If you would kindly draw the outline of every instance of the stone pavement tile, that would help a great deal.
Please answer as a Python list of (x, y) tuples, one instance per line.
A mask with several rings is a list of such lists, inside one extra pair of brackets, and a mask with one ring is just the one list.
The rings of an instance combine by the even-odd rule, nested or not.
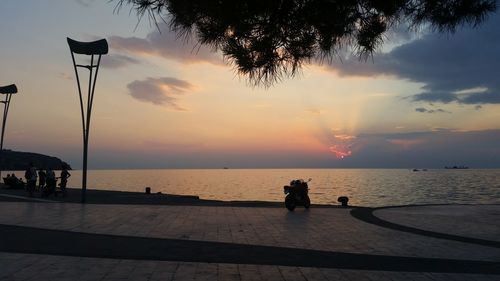
[(278, 267), (284, 280), (289, 281), (303, 281), (307, 280), (298, 267), (288, 267), (280, 266)]
[(21, 271), (28, 266), (38, 259), (37, 257), (27, 256), (19, 254), (4, 253), (0, 253), (0, 280), (4, 280), (16, 273), (16, 272)]
[(305, 267), (300, 267), (299, 269), (302, 274), (305, 278), (307, 280), (327, 281), (329, 281), (328, 280), (325, 275), (321, 272), (321, 270), (317, 268)]
[(359, 270), (361, 271), (349, 270), (341, 270), (342, 275), (347, 279), (345, 280), (354, 281), (375, 281), (381, 280), (377, 272), (369, 271), (365, 271)]
[(330, 281), (349, 281), (345, 274), (342, 273), (339, 269), (323, 268), (319, 268), (319, 271)]
[(177, 262), (163, 261), (157, 261), (155, 266), (151, 274), (151, 276), (150, 280), (153, 281), (163, 281), (167, 280), (168, 281), (173, 280), (175, 273), (175, 272), (178, 267), (179, 266)]
[(226, 280), (231, 281), (236, 280), (240, 280), (240, 276), (238, 270), (238, 266), (235, 264), (218, 264), (217, 276), (217, 280)]
[(267, 265), (265, 266), (260, 266), (259, 269), (262, 280), (284, 280), (284, 279), (278, 266)]
[[(115, 264), (110, 266), (107, 271), (104, 277), (103, 276), (103, 280), (107, 281), (110, 280), (123, 279), (127, 280), (132, 272), (133, 272), (134, 268), (136, 265), (136, 261), (132, 260), (116, 260)], [(83, 265), (86, 262), (82, 262)]]
[(431, 281), (472, 281), (470, 280), (477, 281), (496, 281), (500, 280), (500, 278), (498, 275), (494, 275), (472, 274), (459, 274), (439, 273), (425, 273), (425, 275), (429, 277)]
[(179, 265), (176, 270), (174, 274), (174, 279), (172, 280), (178, 281), (182, 281), (195, 280), (196, 272), (196, 267), (197, 267), (196, 263), (179, 263)]
[(245, 281), (257, 281), (266, 280), (262, 278), (262, 277), (260, 268), (263, 266), (255, 265), (238, 264), (238, 271), (240, 276), (240, 280)]
[(45, 270), (49, 263), (45, 261), (45, 260), (38, 256), (31, 256), (24, 260), (17, 265), (18, 266), (14, 265), (15, 270), (1, 279), (12, 280), (28, 280), (33, 277), (36, 277), (43, 270)]
[(217, 278), (218, 265), (215, 263), (198, 263), (196, 266), (196, 271), (195, 280), (216, 280)]
[(433, 281), (425, 274), (427, 273), (419, 272), (402, 272), (401, 275), (401, 279), (399, 280), (414, 281)]
[(130, 274), (128, 278), (131, 280), (143, 281), (147, 281), (151, 279), (153, 273), (157, 266), (157, 262), (155, 261), (136, 261), (136, 264), (134, 268)]

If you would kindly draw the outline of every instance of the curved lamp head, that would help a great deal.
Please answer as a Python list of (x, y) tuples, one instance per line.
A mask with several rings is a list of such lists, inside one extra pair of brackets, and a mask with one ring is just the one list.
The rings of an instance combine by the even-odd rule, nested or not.
[(9, 85), (0, 87), (0, 94), (14, 94), (18, 92), (18, 90), (15, 84), (13, 84)]
[(108, 53), (108, 44), (106, 40), (107, 39), (103, 39), (91, 42), (82, 42), (76, 41), (68, 37), (67, 40), (69, 46), (71, 51), (78, 54), (91, 55), (103, 55)]

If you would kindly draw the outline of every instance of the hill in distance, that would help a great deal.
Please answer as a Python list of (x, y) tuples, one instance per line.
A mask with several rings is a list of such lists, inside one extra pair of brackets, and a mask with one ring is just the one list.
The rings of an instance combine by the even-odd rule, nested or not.
[(36, 153), (28, 152), (23, 152), (15, 151), (4, 149), (0, 157), (0, 166), (2, 170), (24, 170), (28, 167), (30, 163), (33, 163), (35, 167), (39, 169), (42, 168), (44, 169), (49, 168), (55, 170), (59, 170), (65, 167), (71, 171), (71, 166), (67, 163), (56, 157)]

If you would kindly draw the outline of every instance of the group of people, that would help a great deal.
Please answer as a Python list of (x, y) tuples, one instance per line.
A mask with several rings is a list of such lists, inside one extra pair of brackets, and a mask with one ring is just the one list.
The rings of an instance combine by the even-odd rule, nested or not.
[[(34, 167), (33, 163), (30, 163), (29, 167), (25, 170), (26, 188), (31, 198), (36, 190), (41, 191), (42, 197), (46, 197), (52, 194), (57, 195), (56, 188), (58, 179), (61, 180), (59, 185), (63, 196), (65, 197), (67, 194), (66, 188), (68, 179), (71, 175), (68, 171), (66, 167), (63, 167), (61, 171), (60, 177), (56, 177), (55, 173), (52, 169), (48, 168), (44, 171), (43, 169), (38, 170)], [(36, 184), (38, 179), (38, 185)]]
[(22, 178), (18, 178), (14, 173), (12, 174), (13, 175), (9, 174), (2, 180), (4, 180), (4, 184), (11, 188), (24, 188), (24, 184), (25, 184)]

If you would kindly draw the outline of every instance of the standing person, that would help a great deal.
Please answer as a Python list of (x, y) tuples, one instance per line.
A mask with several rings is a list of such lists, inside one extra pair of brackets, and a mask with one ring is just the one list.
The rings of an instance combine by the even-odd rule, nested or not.
[(64, 165), (60, 175), (61, 182), (60, 183), (60, 187), (64, 198), (66, 195), (66, 187), (68, 178), (72, 175), (70, 174), (65, 166)]
[(44, 186), (45, 188), (46, 180), (46, 174), (44, 170), (42, 169), (41, 169), (38, 171), (39, 183), (38, 189), (41, 191), (43, 191)]
[(27, 184), (27, 191), (29, 192), (29, 196), (32, 197), (36, 187), (37, 175), (37, 171), (32, 162), (30, 162), (29, 166), (26, 170), (25, 173), (25, 177)]
[(54, 171), (49, 168), (47, 168), (46, 171), (46, 187), (44, 192), (44, 196), (48, 196), (53, 193), (55, 192), (56, 184), (56, 177)]

